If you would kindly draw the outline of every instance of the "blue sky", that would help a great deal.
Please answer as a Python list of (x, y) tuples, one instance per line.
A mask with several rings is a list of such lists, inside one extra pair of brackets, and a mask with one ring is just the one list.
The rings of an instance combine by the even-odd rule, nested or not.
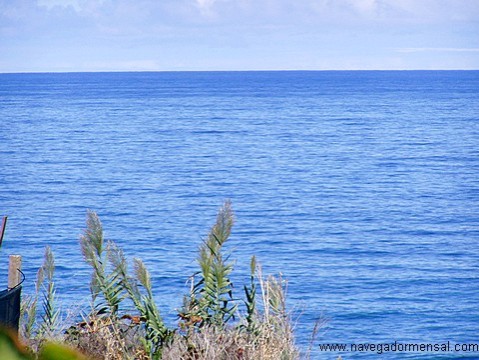
[(249, 70), (408, 69), (479, 69), (479, 0), (0, 0), (0, 72), (75, 71)]

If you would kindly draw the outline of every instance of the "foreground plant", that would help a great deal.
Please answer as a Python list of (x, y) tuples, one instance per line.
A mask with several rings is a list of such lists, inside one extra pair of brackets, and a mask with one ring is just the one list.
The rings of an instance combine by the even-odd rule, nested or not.
[[(228, 200), (219, 210), (216, 220), (207, 237), (200, 246), (198, 258), (199, 271), (191, 277), (191, 288), (178, 315), (180, 320), (178, 328), (169, 329), (164, 322), (154, 298), (151, 276), (143, 262), (137, 258), (133, 260), (133, 276), (129, 272), (128, 263), (121, 249), (112, 241), (105, 242), (102, 225), (96, 213), (89, 211), (87, 215), (87, 227), (80, 239), (81, 248), (85, 261), (93, 268), (90, 288), (92, 299), (92, 310), (84, 317), (84, 321), (71, 326), (66, 333), (64, 341), (91, 357), (103, 359), (173, 359), (177, 360), (282, 359), (298, 359), (298, 352), (294, 344), (289, 314), (286, 311), (286, 283), (279, 277), (263, 277), (253, 255), (250, 265), (250, 282), (243, 287), (245, 299), (235, 298), (231, 276), (233, 264), (228, 253), (224, 253), (224, 246), (230, 236), (234, 220), (231, 204)], [(37, 292), (26, 308), (25, 322), (22, 326), (27, 337), (33, 334), (38, 338), (43, 338), (61, 328), (58, 313), (55, 307), (55, 293), (53, 279), (53, 254), (47, 249), (44, 265), (39, 273), (37, 284)], [(34, 322), (40, 288), (45, 291), (41, 323)], [(131, 308), (132, 303), (135, 313), (125, 313), (124, 309)], [(239, 305), (243, 301), (245, 314), (241, 313)], [(258, 295), (258, 281), (261, 296)]]
[[(234, 288), (230, 278), (233, 267), (228, 255), (223, 254), (224, 245), (230, 236), (234, 218), (230, 202), (226, 202), (219, 212), (216, 221), (207, 238), (200, 247), (198, 261), (201, 270), (192, 278), (199, 277), (198, 281), (193, 284), (189, 294), (184, 301), (184, 305), (179, 314), (181, 330), (187, 330), (183, 336), (176, 334), (173, 342), (164, 350), (164, 359), (220, 359), (295, 359), (299, 356), (293, 342), (292, 329), (286, 309), (285, 283), (282, 279), (271, 276), (264, 280), (259, 276), (262, 293), (262, 307), (265, 313), (260, 315), (257, 310), (257, 265), (254, 255), (250, 263), (250, 284), (244, 285), (246, 316), (240, 316), (237, 300), (233, 295)], [(235, 324), (229, 322), (237, 317), (242, 319)]]
[(245, 299), (246, 313), (245, 324), (240, 325), (243, 329), (252, 334), (258, 335), (259, 331), (257, 326), (258, 320), (258, 316), (256, 308), (256, 260), (255, 256), (252, 256), (250, 264), (250, 282), (249, 286), (244, 284)]
[(108, 267), (108, 254), (114, 245), (110, 241), (106, 247), (105, 244), (102, 225), (96, 213), (88, 210), (87, 217), (87, 227), (80, 239), (81, 249), (85, 260), (93, 269), (90, 287), (93, 305), (98, 315), (105, 314), (116, 318), (118, 310), (120, 304), (124, 298), (119, 266)]
[[(166, 327), (161, 316), (153, 296), (150, 274), (141, 260), (134, 258), (134, 268), (135, 278), (129, 278), (126, 261), (121, 250), (115, 246), (111, 254), (111, 262), (116, 265), (120, 272), (122, 280), (123, 287), (139, 312), (138, 321), (143, 322), (144, 330), (144, 336), (141, 340), (145, 353), (155, 360), (161, 358), (162, 349), (171, 339), (173, 332)], [(139, 289), (141, 285), (143, 292)]]
[(82, 354), (75, 350), (63, 345), (50, 342), (45, 344), (42, 348), (39, 353), (35, 354), (28, 352), (23, 344), (19, 340), (16, 334), (4, 328), (0, 328), (0, 358), (3, 360), (79, 360), (88, 360)]
[[(21, 317), (22, 323), (20, 329), (21, 336), (37, 351), (45, 340), (58, 338), (61, 328), (60, 310), (57, 306), (56, 301), (56, 289), (54, 280), (55, 264), (53, 252), (48, 245), (45, 250), (44, 259), (43, 263), (37, 273), (36, 290), (34, 297), (27, 297), (24, 301), (21, 308)], [(39, 312), (40, 303), (41, 307)]]
[[(180, 313), (180, 317), (184, 320), (184, 325), (201, 327), (205, 326), (211, 326), (223, 328), (229, 320), (234, 318), (237, 308), (233, 298), (233, 285), (230, 278), (230, 275), (233, 269), (233, 264), (228, 261), (229, 256), (224, 256), (222, 251), (223, 246), (230, 236), (234, 220), (230, 202), (226, 202), (217, 215), (216, 223), (212, 228), (207, 238), (200, 247), (199, 251), (198, 262), (200, 266), (200, 271), (193, 275), (192, 279), (193, 285), (189, 295), (185, 299), (183, 308)], [(195, 277), (199, 277), (198, 281), (194, 283)]]
[[(97, 344), (96, 348), (101, 348), (100, 353), (116, 353), (126, 357), (132, 357), (147, 356), (153, 359), (160, 359), (162, 348), (171, 336), (172, 331), (167, 328), (162, 319), (159, 309), (154, 300), (150, 274), (140, 259), (134, 259), (134, 277), (129, 275), (127, 262), (122, 251), (114, 242), (109, 241), (105, 247), (102, 224), (96, 213), (89, 211), (87, 215), (87, 227), (80, 240), (83, 255), (87, 263), (91, 265), (93, 269), (91, 287), (94, 312), (90, 314), (87, 329), (70, 329), (78, 346), (84, 346), (93, 341)], [(121, 303), (125, 300), (130, 300), (140, 315), (125, 314), (120, 316), (119, 311)], [(91, 335), (99, 332), (103, 333), (99, 338)]]

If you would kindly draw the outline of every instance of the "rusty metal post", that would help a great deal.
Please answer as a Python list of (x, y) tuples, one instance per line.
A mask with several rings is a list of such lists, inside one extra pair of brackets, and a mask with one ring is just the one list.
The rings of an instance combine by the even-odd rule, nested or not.
[(0, 226), (0, 246), (1, 246), (3, 239), (5, 231), (7, 220), (7, 216), (3, 216), (1, 225)]

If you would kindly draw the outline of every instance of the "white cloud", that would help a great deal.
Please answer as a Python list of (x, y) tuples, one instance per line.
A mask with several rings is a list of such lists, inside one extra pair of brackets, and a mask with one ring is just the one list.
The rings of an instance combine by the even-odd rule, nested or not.
[(377, 6), (377, 4), (376, 0), (350, 0), (346, 2), (349, 4), (347, 5), (351, 6), (355, 9), (362, 13), (371, 13), (375, 11)]
[(201, 8), (208, 8), (212, 6), (216, 1), (217, 0), (196, 0), (197, 5)]
[(79, 12), (100, 6), (107, 2), (111, 0), (37, 0), (37, 5), (40, 7), (44, 7), (48, 9), (52, 9), (56, 7), (62, 8), (66, 8), (70, 7)]
[(51, 9), (56, 7), (60, 7), (64, 8), (71, 7), (77, 11), (81, 11), (80, 0), (37, 0), (37, 5), (40, 7), (44, 7), (48, 9)]
[(196, 5), (199, 9), (202, 15), (207, 17), (211, 17), (216, 14), (213, 10), (213, 7), (217, 1), (218, 0), (195, 0)]
[[(479, 0), (14, 0), (0, 0), (0, 72), (9, 67), (42, 68), (54, 69), (69, 64), (74, 68), (141, 69), (172, 68), (181, 61), (183, 68), (269, 68), (319, 68), (349, 67), (366, 68), (408, 67), (441, 66), (441, 58), (448, 58), (459, 66), (478, 67)], [(157, 63), (137, 59), (156, 59)], [(38, 54), (53, 54), (47, 58)]]
[(405, 22), (426, 23), (448, 21), (470, 21), (479, 19), (479, 0), (296, 0), (37, 0), (37, 5), (42, 8), (50, 10), (55, 9), (73, 9), (84, 16), (92, 15), (106, 18), (119, 15), (122, 9), (133, 9), (128, 13), (123, 13), (120, 21), (127, 22), (134, 21), (138, 13), (148, 13), (158, 21), (163, 21), (169, 17), (177, 21), (194, 23), (200, 21), (198, 14), (209, 22), (240, 23), (244, 24), (253, 23), (274, 24), (282, 23), (287, 24), (295, 23), (301, 25), (307, 23), (320, 21), (329, 24), (347, 25), (375, 21), (401, 23)]

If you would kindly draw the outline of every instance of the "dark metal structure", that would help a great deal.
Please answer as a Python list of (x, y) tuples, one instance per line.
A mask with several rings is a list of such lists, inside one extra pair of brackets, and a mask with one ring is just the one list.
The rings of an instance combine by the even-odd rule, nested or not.
[[(21, 295), (21, 285), (19, 284), (12, 288), (7, 288), (7, 290), (0, 291), (0, 325), (11, 329), (18, 332), (19, 324), (20, 313)], [(3, 240), (7, 221), (7, 216), (3, 216), (2, 221), (0, 227), (0, 247)]]
[(4, 290), (0, 292), (0, 325), (7, 327), (17, 332), (18, 331), (20, 314), (21, 292), (21, 285), (9, 290)]

